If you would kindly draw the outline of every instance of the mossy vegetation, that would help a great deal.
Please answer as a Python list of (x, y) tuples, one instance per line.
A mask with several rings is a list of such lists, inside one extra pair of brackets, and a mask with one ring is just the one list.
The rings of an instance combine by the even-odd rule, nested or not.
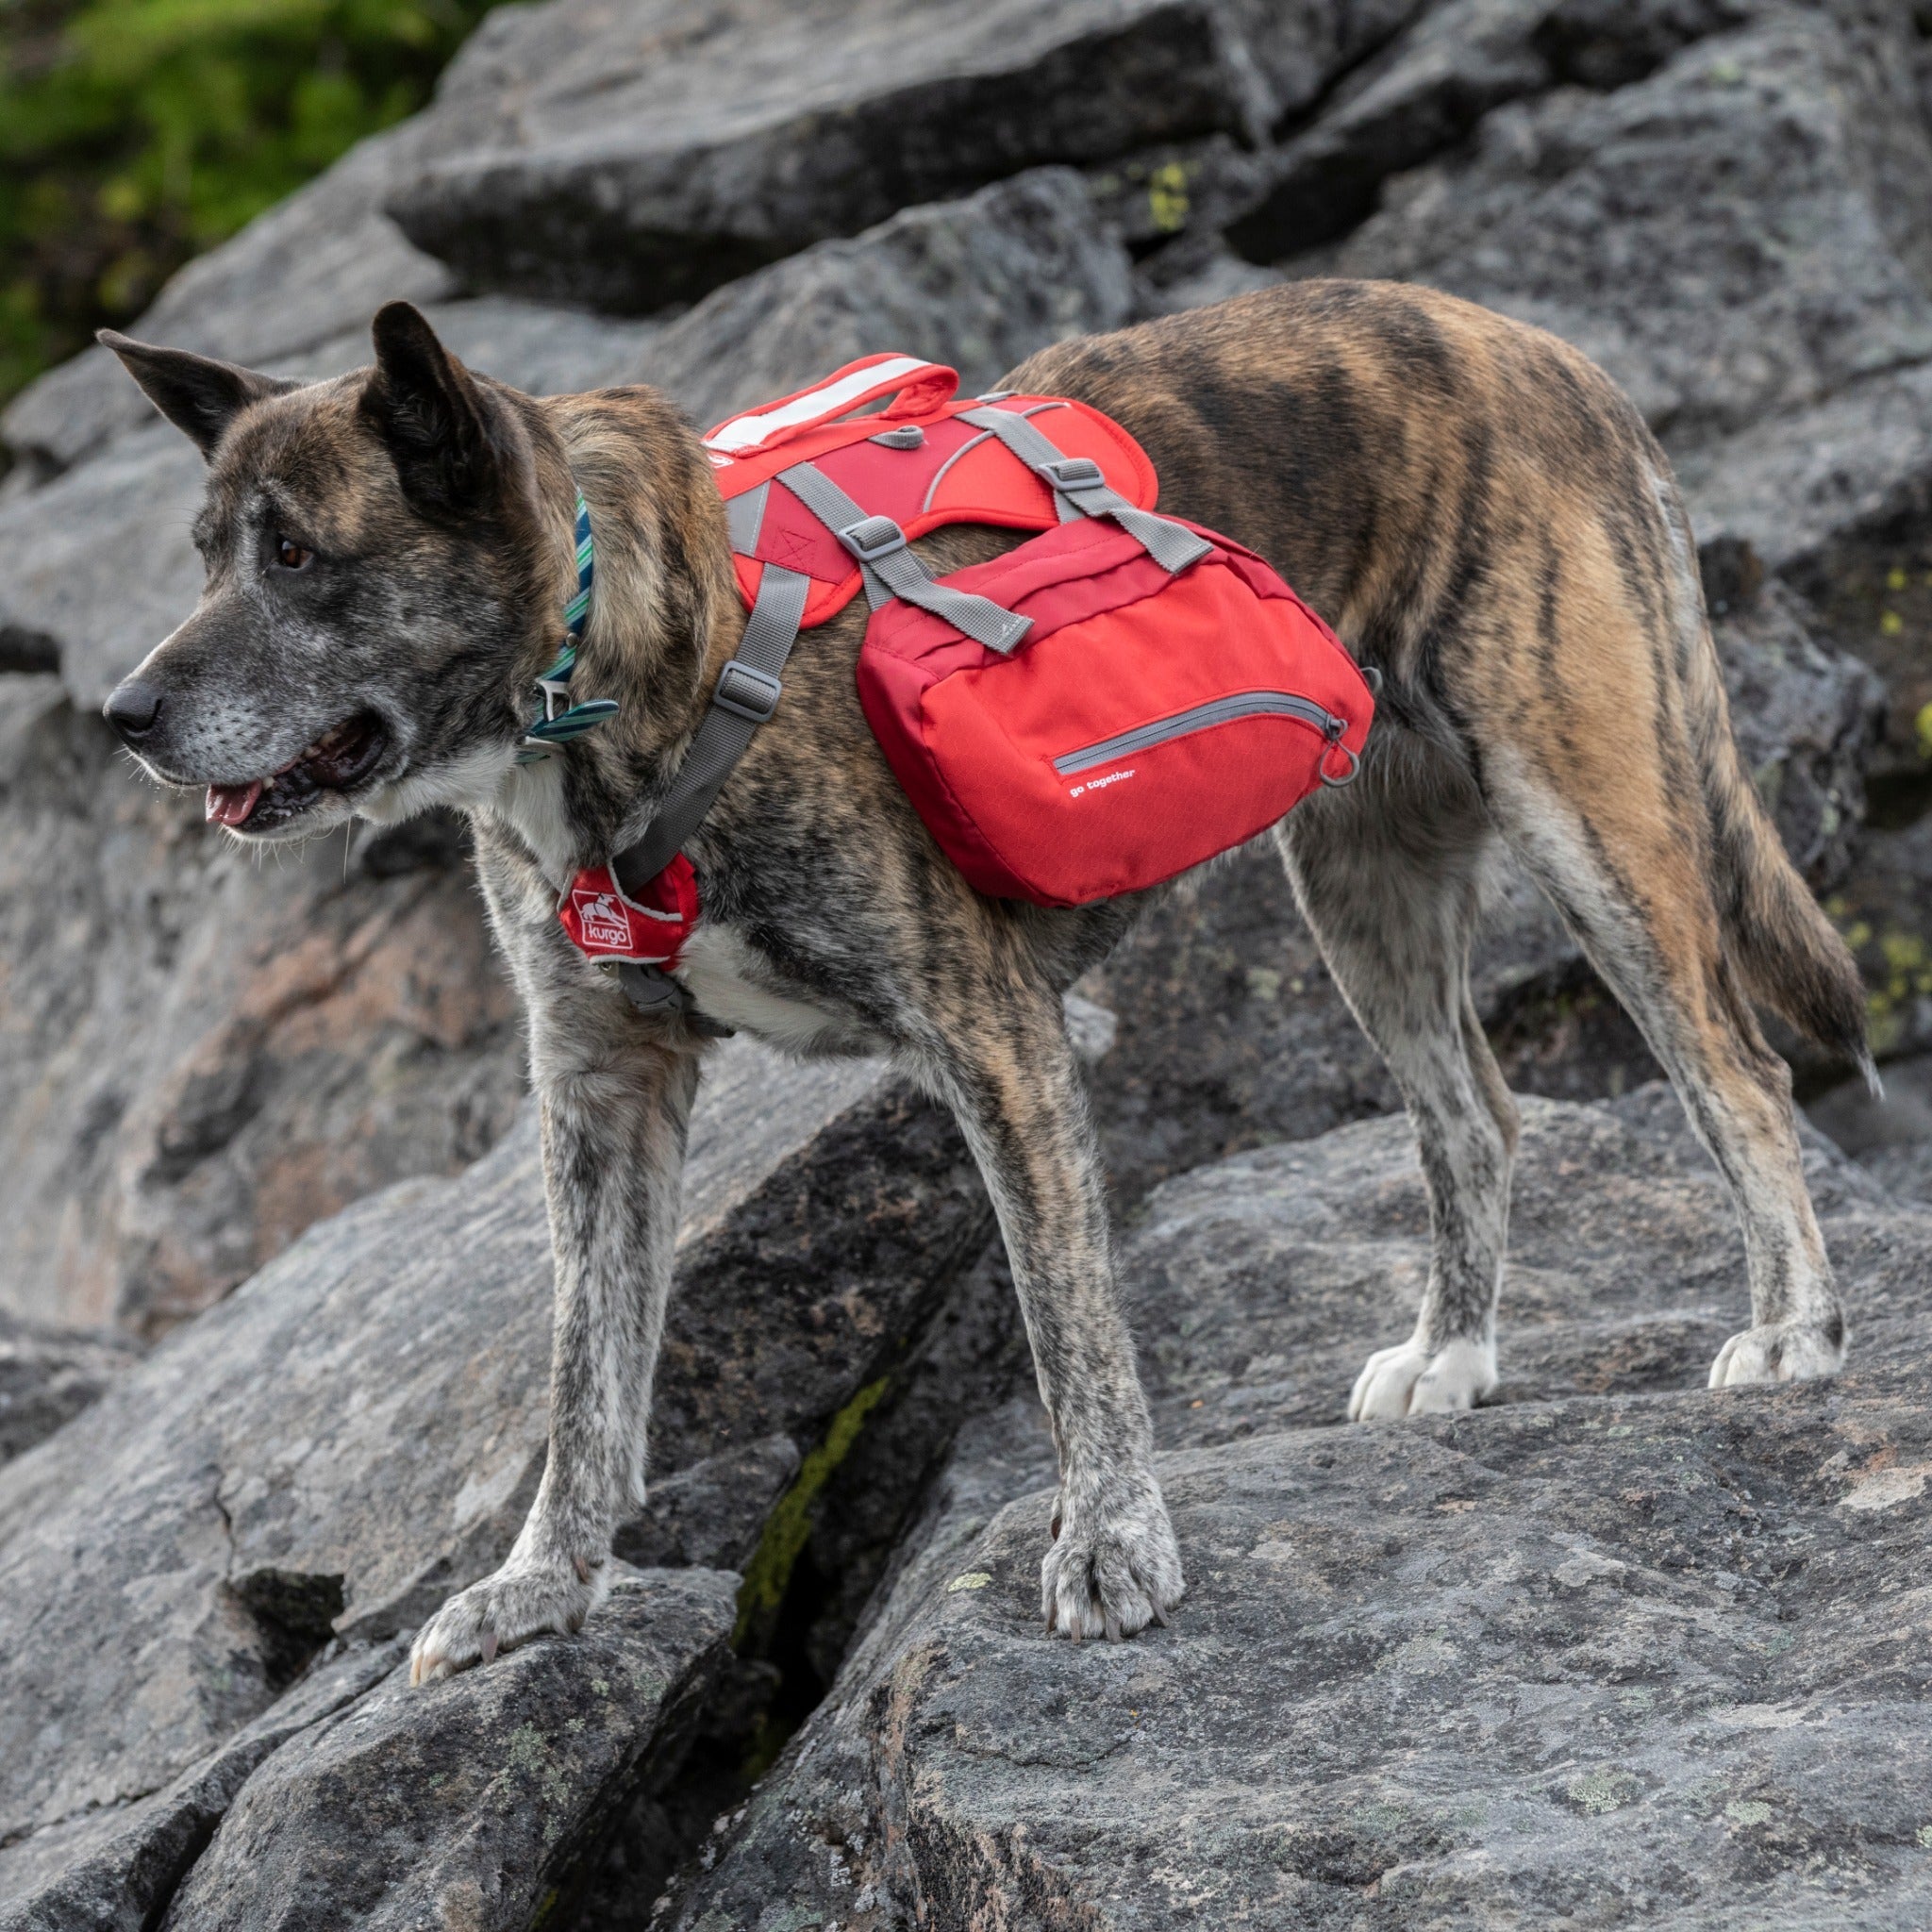
[(171, 273), (328, 165), (358, 140), (408, 115), (425, 102), (438, 73), (491, 0), (0, 0), (0, 401), (84, 344), (93, 327), (131, 321)]

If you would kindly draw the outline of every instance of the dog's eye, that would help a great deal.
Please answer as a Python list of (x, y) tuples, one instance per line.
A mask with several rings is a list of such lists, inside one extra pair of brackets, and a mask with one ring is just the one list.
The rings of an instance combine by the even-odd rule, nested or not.
[(291, 570), (300, 570), (312, 559), (313, 552), (285, 535), (278, 535), (276, 541), (276, 560), (282, 567)]

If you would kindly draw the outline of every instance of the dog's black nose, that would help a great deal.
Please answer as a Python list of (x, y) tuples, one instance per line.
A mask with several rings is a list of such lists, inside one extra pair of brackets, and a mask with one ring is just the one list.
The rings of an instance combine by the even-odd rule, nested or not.
[(106, 719), (125, 741), (132, 741), (142, 739), (152, 730), (161, 708), (161, 695), (154, 687), (136, 679), (127, 679), (115, 688), (103, 709)]

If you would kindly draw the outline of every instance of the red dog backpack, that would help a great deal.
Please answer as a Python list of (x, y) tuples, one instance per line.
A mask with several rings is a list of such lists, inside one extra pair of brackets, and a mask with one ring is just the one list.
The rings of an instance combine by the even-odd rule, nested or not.
[[(1261, 558), (1224, 536), (1155, 513), (1158, 480), (1139, 443), (1110, 419), (1075, 399), (1011, 394), (958, 398), (955, 371), (904, 356), (877, 356), (715, 427), (705, 439), (727, 509), (739, 585), (752, 617), (671, 798), (641, 844), (581, 876), (570, 898), (597, 908), (591, 921), (565, 905), (563, 922), (585, 952), (639, 962), (671, 964), (698, 910), (682, 846), (757, 726), (776, 709), (783, 664), (798, 630), (824, 622), (863, 591), (873, 609), (858, 669), (858, 697), (888, 761), (945, 853), (982, 893), (1068, 907), (1150, 888), (1255, 836), (1318, 787), (1354, 776), (1374, 710), (1370, 690), (1347, 651)], [(958, 522), (1042, 532), (991, 562), (933, 579), (907, 546), (923, 533)]]

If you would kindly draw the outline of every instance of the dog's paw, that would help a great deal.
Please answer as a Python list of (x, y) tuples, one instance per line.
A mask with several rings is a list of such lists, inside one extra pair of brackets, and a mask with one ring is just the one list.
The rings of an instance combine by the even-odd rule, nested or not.
[(1498, 1379), (1494, 1344), (1457, 1339), (1432, 1356), (1414, 1340), (1372, 1355), (1355, 1383), (1348, 1405), (1348, 1419), (1360, 1421), (1466, 1410), (1495, 1389)]
[(1119, 1640), (1137, 1633), (1152, 1623), (1165, 1624), (1186, 1589), (1177, 1545), (1159, 1489), (1149, 1475), (1119, 1501), (1091, 1504), (1063, 1522), (1057, 1502), (1054, 1522), (1055, 1539), (1041, 1564), (1041, 1604), (1047, 1633), (1062, 1632), (1077, 1642), (1085, 1636)]
[(503, 1568), (451, 1598), (418, 1634), (410, 1651), (410, 1682), (417, 1686), (453, 1674), (547, 1632), (574, 1634), (603, 1596), (611, 1572), (608, 1563), (540, 1562), (513, 1557)]
[(1836, 1318), (1828, 1325), (1790, 1323), (1755, 1326), (1731, 1337), (1718, 1353), (1709, 1374), (1708, 1385), (1712, 1390), (1820, 1378), (1837, 1374), (1844, 1358), (1843, 1324)]

